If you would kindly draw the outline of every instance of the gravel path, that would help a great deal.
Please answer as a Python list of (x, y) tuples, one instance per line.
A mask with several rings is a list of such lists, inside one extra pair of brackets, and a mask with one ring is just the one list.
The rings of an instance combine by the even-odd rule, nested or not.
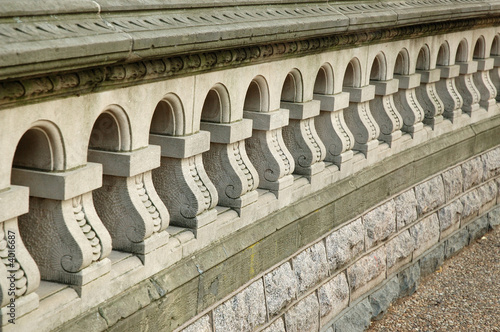
[(455, 332), (470, 331), (486, 332), (491, 331), (500, 332), (500, 227), (492, 231), (445, 262), (442, 268), (422, 281), (419, 286), (416, 293), (409, 297), (401, 299), (390, 308), (384, 318), (373, 323), (368, 331), (449, 331)]

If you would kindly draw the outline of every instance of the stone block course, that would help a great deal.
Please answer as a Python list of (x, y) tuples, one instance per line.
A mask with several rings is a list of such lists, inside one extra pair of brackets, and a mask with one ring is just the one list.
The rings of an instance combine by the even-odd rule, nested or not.
[(478, 194), (480, 201), (481, 208), (480, 209), (480, 213), (484, 212), (489, 209), (495, 205), (498, 189), (496, 184), (495, 181), (490, 181), (482, 185), (477, 188)]
[(195, 322), (184, 329), (180, 332), (212, 332), (212, 329), (209, 316), (205, 315), (206, 316), (203, 316)]
[(438, 210), (438, 214), (441, 234), (441, 239), (456, 230), (460, 225), (460, 217), (463, 210), (463, 206), (460, 200), (456, 199), (446, 206)]
[(464, 191), (465, 191), (478, 184), (480, 184), (483, 178), (483, 163), (480, 157), (476, 157), (462, 164), (463, 186)]
[(395, 197), (394, 200), (396, 208), (397, 229), (400, 230), (405, 226), (411, 223), (417, 219), (417, 201), (415, 195), (414, 189), (412, 188)]
[(344, 273), (340, 273), (331, 280), (319, 288), (318, 292), (318, 296), (320, 308), (320, 314), (322, 322), (326, 322), (336, 315), (341, 311), (348, 305), (349, 301), (349, 288), (346, 277)]
[(408, 296), (414, 293), (417, 289), (420, 278), (420, 268), (418, 263), (416, 263), (402, 271), (398, 273), (399, 287), (400, 285), (399, 292), (400, 297)]
[(445, 247), (446, 242), (442, 242), (435, 247), (435, 248), (420, 259), (420, 273), (421, 277), (425, 277), (435, 272), (442, 265), (444, 261)]
[(500, 207), (496, 207), (496, 208), (490, 211), (487, 216), (488, 216), (488, 223), (489, 221), (490, 228), (495, 228), (500, 226)]
[(463, 206), (463, 209), (461, 223), (463, 225), (475, 217), (478, 213), (481, 206), (481, 198), (477, 190), (475, 189), (462, 196), (460, 199)]
[(417, 211), (419, 216), (431, 211), (445, 203), (444, 187), (443, 182), (441, 176), (436, 176), (427, 181), (420, 184), (415, 187), (415, 194), (417, 201)]
[(467, 228), (462, 228), (446, 240), (444, 256), (446, 260), (447, 259), (453, 256), (469, 243), (469, 234)]
[(362, 301), (356, 305), (348, 312), (339, 319), (335, 324), (335, 332), (346, 332), (363, 331), (369, 327), (372, 315), (372, 307), (368, 299), (368, 298)]
[(284, 323), (282, 318), (279, 318), (268, 327), (263, 330), (262, 332), (286, 332)]
[(298, 284), (294, 273), (289, 262), (286, 262), (274, 270), (264, 276), (264, 282), (266, 293), (266, 297), (268, 312), (271, 317), (275, 315), (296, 297)]
[(319, 282), (327, 277), (328, 273), (328, 268), (325, 249), (323, 242), (321, 241), (303, 251), (292, 260), (293, 269), (297, 278), (298, 284), (298, 293), (301, 294), (308, 290)]
[(484, 180), (487, 180), (495, 176), (500, 175), (500, 148), (496, 148), (482, 155), (481, 158), (483, 162), (484, 166)]
[(398, 276), (394, 276), (396, 277), (391, 278), (387, 283), (378, 290), (369, 296), (369, 301), (371, 305), (372, 309), (372, 314), (375, 320), (381, 319), (389, 307), (391, 303), (399, 297), (399, 292), (400, 288)]
[(351, 261), (364, 250), (364, 228), (360, 218), (359, 218), (334, 232), (326, 238), (326, 250), (327, 258), (330, 269), (332, 272), (344, 266)]
[(364, 293), (373, 285), (378, 283), (385, 278), (386, 272), (386, 251), (385, 247), (382, 247), (362, 257), (347, 269), (348, 280), (351, 292), (351, 301), (353, 301)]
[(308, 296), (299, 302), (293, 307), (285, 313), (285, 323), (287, 332), (294, 332), (317, 331), (319, 327), (319, 303), (315, 293), (313, 293)]
[(473, 241), (480, 238), (487, 233), (488, 229), (489, 229), (488, 218), (487, 216), (483, 215), (483, 216), (467, 225), (467, 229), (469, 233), (469, 244)]
[(462, 171), (461, 166), (457, 166), (447, 171), (442, 174), (444, 188), (445, 200), (448, 202), (461, 194), (463, 190), (463, 182)]
[(415, 247), (415, 242), (407, 229), (389, 241), (388, 241), (386, 245), (387, 263), (388, 275), (401, 266), (407, 263), (411, 260), (413, 251)]
[(396, 231), (396, 209), (394, 200), (391, 200), (386, 203), (365, 214), (363, 218), (363, 224), (366, 231), (365, 238), (366, 249), (372, 248), (374, 246), (387, 238)]
[(415, 246), (414, 257), (417, 257), (432, 246), (438, 242), (439, 238), (439, 221), (436, 213), (435, 213), (425, 218), (410, 228), (409, 231), (415, 242)]

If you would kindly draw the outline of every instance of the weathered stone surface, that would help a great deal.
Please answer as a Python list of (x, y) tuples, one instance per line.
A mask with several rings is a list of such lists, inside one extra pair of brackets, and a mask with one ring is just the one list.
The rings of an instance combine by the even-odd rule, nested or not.
[(266, 293), (266, 297), (269, 314), (271, 316), (275, 315), (296, 297), (297, 289), (297, 280), (289, 262), (286, 262), (274, 270), (264, 276), (264, 281)]
[(469, 234), (467, 228), (463, 228), (446, 240), (445, 249), (445, 259), (447, 259), (453, 256), (457, 253), (464, 247), (469, 244), (468, 243), (469, 239)]
[(399, 292), (400, 297), (408, 296), (414, 293), (418, 286), (420, 278), (420, 268), (418, 263), (409, 267), (398, 274), (399, 284), (400, 287)]
[(445, 200), (448, 202), (462, 193), (463, 187), (463, 183), (462, 170), (460, 166), (457, 166), (447, 171), (442, 174), (444, 188)]
[(483, 215), (483, 216), (467, 225), (467, 227), (469, 234), (469, 243), (481, 237), (487, 233), (489, 226), (488, 221), (488, 217)]
[(347, 269), (348, 280), (351, 291), (351, 301), (358, 297), (370, 288), (374, 284), (378, 283), (385, 278), (386, 266), (386, 256), (385, 247), (381, 247), (363, 257)]
[(195, 322), (184, 329), (183, 328), (182, 332), (212, 332), (211, 324), (210, 323), (210, 319), (208, 315), (205, 315), (200, 318)]
[(415, 247), (415, 242), (408, 231), (406, 230), (391, 240), (386, 244), (387, 264), (388, 273), (411, 260), (411, 255)]
[(415, 246), (414, 257), (417, 257), (433, 245), (438, 242), (440, 233), (439, 232), (439, 222), (436, 212), (416, 224), (410, 228), (410, 233), (413, 238), (415, 242)]
[(369, 301), (371, 305), (372, 309), (372, 314), (375, 320), (378, 320), (382, 318), (389, 306), (394, 300), (398, 298), (400, 289), (398, 277), (396, 276), (391, 279), (380, 289), (375, 292), (369, 296)]
[(283, 320), (281, 317), (274, 322), (268, 327), (261, 332), (286, 332)]
[(320, 309), (320, 313), (322, 320), (327, 321), (336, 315), (346, 307), (347, 307), (349, 300), (349, 288), (346, 277), (344, 273), (340, 273), (335, 277), (331, 280), (325, 284), (318, 290), (318, 294)]
[(326, 252), (329, 265), (331, 271), (334, 271), (342, 267), (349, 262), (364, 250), (364, 229), (360, 217), (354, 221), (334, 232), (326, 238)]
[(257, 327), (265, 323), (266, 317), (266, 313), (263, 284), (261, 278), (246, 288), (245, 289), (217, 307), (213, 310), (214, 328), (214, 332), (241, 331), (252, 331)]
[(362, 301), (355, 306), (348, 312), (339, 319), (335, 324), (335, 332), (354, 332), (363, 331), (369, 327), (372, 315), (372, 308), (367, 298)]
[(420, 259), (420, 271), (421, 277), (425, 277), (433, 273), (443, 264), (444, 260), (444, 256), (445, 242), (439, 244), (436, 248)]
[(417, 208), (416, 210), (417, 203), (414, 191), (415, 190), (411, 189), (395, 197), (394, 200), (396, 207), (396, 211), (397, 229), (400, 230), (405, 226), (416, 220), (417, 220)]
[(318, 243), (306, 249), (292, 260), (293, 268), (298, 280), (298, 288), (299, 294), (303, 293), (328, 276), (328, 266), (326, 258), (325, 248), (323, 242), (318, 242)]
[(294, 332), (317, 331), (319, 324), (319, 305), (318, 300), (315, 293), (312, 293), (297, 304), (285, 313), (286, 332)]
[(425, 182), (420, 184), (415, 187), (415, 193), (417, 201), (417, 211), (419, 216), (424, 214), (444, 204), (445, 200), (444, 195), (444, 189), (443, 182), (441, 176), (437, 176)]
[(476, 216), (480, 208), (481, 204), (481, 200), (479, 196), (479, 194), (477, 190), (472, 190), (460, 198), (461, 202), (463, 206), (462, 219), (462, 224), (465, 222), (469, 221), (475, 216)]
[(490, 228), (495, 228), (500, 226), (500, 207), (496, 207), (496, 208), (490, 211), (487, 216), (488, 216), (488, 223), (489, 221)]
[(477, 184), (481, 183), (483, 176), (483, 162), (481, 161), (481, 157), (476, 157), (462, 164), (463, 186), (464, 191), (465, 191)]
[(477, 188), (478, 194), (480, 201), (481, 207), (489, 208), (490, 203), (493, 203), (496, 199), (496, 197), (498, 189), (496, 184), (494, 181), (490, 181), (486, 183)]
[(483, 162), (484, 166), (484, 180), (490, 179), (490, 178), (500, 174), (500, 148), (496, 148), (482, 155), (481, 158)]
[(363, 223), (366, 231), (365, 238), (366, 248), (368, 249), (374, 246), (381, 241), (387, 239), (390, 235), (396, 231), (396, 210), (394, 200), (391, 200), (386, 203), (365, 214), (363, 218)]
[(452, 202), (438, 211), (439, 220), (440, 226), (440, 230), (442, 234), (442, 238), (444, 236), (459, 228), (460, 218), (463, 210), (463, 206), (460, 200), (457, 199)]

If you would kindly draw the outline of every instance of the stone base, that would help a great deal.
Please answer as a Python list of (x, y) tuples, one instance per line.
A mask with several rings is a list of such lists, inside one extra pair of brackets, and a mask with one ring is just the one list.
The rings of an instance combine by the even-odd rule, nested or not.
[(369, 155), (375, 151), (379, 144), (379, 141), (377, 140), (371, 140), (371, 141), (361, 144), (356, 142), (354, 145), (353, 149), (356, 150), (357, 150), (364, 154), (367, 159)]
[(495, 99), (491, 99), (483, 102), (480, 102), (480, 106), (486, 110), (488, 112), (494, 112), (498, 110), (498, 106), (496, 101)]
[(141, 243), (136, 245), (141, 246), (142, 252), (137, 252), (137, 256), (143, 263), (147, 265), (148, 257), (152, 252), (161, 247), (165, 245), (168, 241), (170, 236), (168, 232), (165, 230), (158, 233), (155, 233)]
[(472, 114), (480, 109), (480, 107), (479, 103), (475, 103), (471, 105), (465, 105), (465, 103), (462, 107), (462, 111), (469, 114)]
[(379, 137), (379, 140), (383, 141), (389, 144), (390, 147), (392, 147), (395, 142), (402, 136), (402, 132), (399, 130), (387, 135), (383, 134), (382, 133)]
[(445, 111), (443, 114), (444, 117), (448, 119), (453, 123), (457, 121), (462, 115), (462, 110), (460, 109), (455, 109), (457, 110), (449, 111)]
[(214, 221), (217, 217), (217, 211), (214, 209), (204, 211), (204, 212), (198, 215), (194, 218), (186, 218), (182, 220), (173, 220), (169, 223), (173, 226), (183, 227), (192, 229), (196, 235), (197, 230), (210, 223)]
[(439, 115), (432, 118), (424, 118), (423, 122), (424, 124), (429, 126), (434, 130), (436, 126), (443, 122), (443, 116), (441, 115)]
[(257, 201), (259, 195), (258, 195), (257, 191), (253, 190), (243, 195), (236, 199), (232, 200), (226, 199), (226, 204), (224, 204), (225, 206), (233, 208), (240, 215), (240, 217), (245, 207)]
[(268, 181), (260, 181), (259, 184), (259, 188), (262, 189), (270, 190), (274, 192), (278, 192), (292, 185), (293, 183), (293, 176), (291, 175), (287, 175), (275, 181), (272, 182)]
[[(65, 282), (71, 285), (71, 287), (75, 289), (80, 297), (82, 296), (82, 293), (86, 292), (93, 282), (100, 278), (104, 275), (109, 273), (111, 269), (111, 262), (107, 257), (101, 261), (96, 262), (76, 273), (67, 273), (65, 277)], [(99, 286), (104, 287), (104, 284)]]
[(3, 306), (0, 310), (0, 318), (1, 322), (0, 326), (12, 324), (9, 320), (14, 318), (14, 324), (15, 320), (38, 308), (39, 304), (39, 297), (36, 293), (32, 293), (25, 296), (20, 297), (15, 299), (14, 307)]
[(352, 150), (349, 150), (337, 156), (333, 157), (333, 163), (338, 166), (340, 171), (346, 176), (351, 174), (352, 172), (352, 168), (353, 158), (354, 154)]
[(488, 118), (491, 115), (484, 109), (479, 108), (478, 110), (470, 114), (471, 120), (472, 123), (477, 122), (484, 119)]

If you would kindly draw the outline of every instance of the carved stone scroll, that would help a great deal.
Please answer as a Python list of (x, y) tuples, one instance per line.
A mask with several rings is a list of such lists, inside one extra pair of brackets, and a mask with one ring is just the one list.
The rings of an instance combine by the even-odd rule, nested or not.
[(422, 70), (418, 72), (421, 76), (420, 86), (416, 88), (416, 96), (425, 113), (423, 123), (430, 125), (433, 129), (438, 124), (442, 122), (443, 120), (444, 105), (437, 92), (436, 84), (440, 79), (440, 69), (432, 69), (430, 70)]
[(492, 57), (494, 61), (493, 67), (490, 71), (490, 77), (494, 87), (496, 88), (497, 93), (495, 99), (498, 101), (496, 102), (500, 101), (500, 56), (492, 56)]
[(463, 100), (462, 111), (471, 115), (471, 114), (479, 109), (480, 94), (474, 83), (473, 74), (477, 72), (477, 61), (471, 61), (469, 62), (461, 62), (457, 63), (460, 67), (460, 75), (456, 79), (456, 85), (457, 89)]
[(462, 112), (463, 100), (461, 96), (458, 92), (455, 83), (455, 78), (459, 76), (460, 68), (458, 65), (452, 65), (450, 66), (439, 66), (441, 78), (436, 84), (436, 88), (439, 96), (443, 103), (444, 109), (443, 116), (453, 122), (457, 120), (461, 116)]
[(416, 89), (420, 84), (420, 74), (413, 74), (411, 75), (396, 75), (399, 81), (399, 92), (394, 97), (396, 107), (403, 119), (403, 125), (402, 130), (409, 133), (414, 137), (415, 133), (423, 129), (424, 111), (418, 101), (416, 93)]
[(489, 58), (487, 59), (481, 59), (477, 60), (478, 66), (477, 72), (473, 74), (475, 84), (480, 94), (480, 100), (479, 102), (480, 106), (488, 111), (496, 110), (498, 107), (496, 104), (496, 100), (497, 90), (490, 77), (490, 73), (494, 70), (494, 58)]
[(399, 82), (396, 78), (391, 80), (383, 81), (372, 81), (369, 83), (375, 86), (375, 98), (370, 101), (370, 109), (374, 118), (379, 126), (380, 130), (378, 138), (379, 140), (387, 142), (390, 146), (401, 137), (402, 134), (401, 129), (403, 125), (403, 120), (401, 116), (398, 112), (394, 103), (393, 95), (398, 91)]

